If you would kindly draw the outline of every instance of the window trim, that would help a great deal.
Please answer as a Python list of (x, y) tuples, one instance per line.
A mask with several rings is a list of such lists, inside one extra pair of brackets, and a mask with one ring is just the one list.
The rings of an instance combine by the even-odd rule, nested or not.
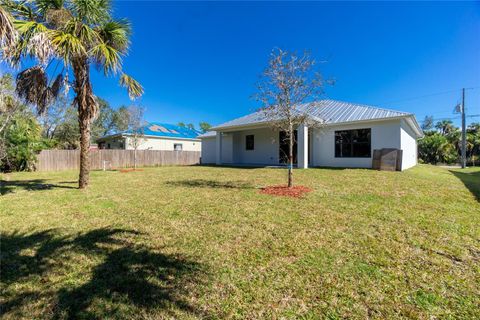
[[(247, 151), (251, 151), (255, 150), (255, 135), (251, 134), (245, 136), (245, 150)], [(251, 138), (251, 148), (249, 148), (249, 142), (248, 140), (250, 136)]]
[[(174, 143), (173, 148), (174, 151), (183, 151), (183, 144), (181, 143)], [(180, 150), (176, 150), (176, 146), (179, 145), (181, 149)]]
[[(335, 130), (334, 133), (334, 158), (350, 158), (367, 159), (372, 157), (372, 144), (371, 140), (372, 130), (371, 128), (358, 128), (356, 129)], [(369, 149), (368, 156), (357, 156), (353, 155), (349, 156), (343, 156), (337, 155), (337, 133), (342, 132), (356, 131), (359, 130), (368, 130), (370, 134), (368, 136), (368, 141), (369, 142), (356, 143), (359, 144), (366, 144), (368, 143), (369, 147)], [(356, 144), (352, 142), (350, 143), (352, 150), (352, 154), (353, 152), (353, 146)]]

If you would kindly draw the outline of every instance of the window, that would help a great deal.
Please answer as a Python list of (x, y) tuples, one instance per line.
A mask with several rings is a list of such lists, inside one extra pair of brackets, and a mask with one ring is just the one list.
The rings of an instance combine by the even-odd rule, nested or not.
[(109, 142), (107, 145), (107, 149), (111, 149), (111, 146)]
[(254, 150), (254, 135), (246, 135), (246, 150)]
[(174, 144), (174, 151), (182, 151), (183, 149), (183, 145), (181, 144), (176, 144), (178, 143)]
[(335, 157), (350, 157), (369, 158), (371, 155), (371, 129), (358, 129), (354, 130), (335, 131)]

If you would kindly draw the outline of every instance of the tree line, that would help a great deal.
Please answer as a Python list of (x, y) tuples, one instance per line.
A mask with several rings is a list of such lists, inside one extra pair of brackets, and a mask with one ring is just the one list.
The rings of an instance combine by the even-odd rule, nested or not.
[[(34, 169), (37, 154), (44, 149), (80, 149), (80, 131), (77, 111), (68, 95), (60, 94), (43, 114), (39, 114), (31, 107), (27, 105), (17, 96), (14, 76), (8, 73), (0, 76), (0, 168), (1, 172), (16, 171), (29, 171)], [(98, 105), (98, 114), (92, 122), (90, 143), (95, 143), (98, 138), (107, 135), (132, 129), (132, 116), (139, 107), (134, 105), (127, 106), (123, 105), (117, 108), (112, 107), (106, 100), (96, 97)], [(200, 122), (198, 131), (205, 132), (211, 126), (205, 122)], [(183, 125), (195, 129), (193, 124)]]
[[(433, 117), (427, 116), (424, 121), (422, 126), (425, 136), (418, 141), (418, 150), (419, 160), (425, 163), (438, 164), (453, 164), (459, 162), (461, 155), (461, 130), (453, 124), (452, 120), (442, 120), (434, 124)], [(466, 130), (466, 152), (468, 165), (477, 165), (480, 158), (480, 123), (471, 123)]]

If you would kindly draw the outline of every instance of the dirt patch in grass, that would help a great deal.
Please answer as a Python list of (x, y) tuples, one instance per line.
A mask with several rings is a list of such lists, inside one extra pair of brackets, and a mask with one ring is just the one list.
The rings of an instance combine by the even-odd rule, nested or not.
[(118, 170), (122, 173), (126, 173), (136, 171), (143, 171), (143, 169), (125, 168), (127, 169), (120, 169)]
[(278, 185), (276, 186), (269, 186), (265, 187), (260, 190), (260, 193), (278, 196), (285, 196), (290, 197), (299, 198), (303, 197), (306, 193), (308, 193), (312, 191), (312, 189), (304, 186), (294, 186), (289, 188), (288, 186), (282, 185)]

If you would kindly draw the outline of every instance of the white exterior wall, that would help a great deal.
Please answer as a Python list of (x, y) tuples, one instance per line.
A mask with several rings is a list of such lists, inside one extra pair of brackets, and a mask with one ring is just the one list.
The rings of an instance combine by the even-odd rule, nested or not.
[[(262, 128), (260, 129), (254, 129), (235, 132), (233, 134), (233, 156), (232, 158), (234, 163), (265, 165), (279, 165), (279, 141), (278, 143), (279, 136), (278, 131), (275, 131), (269, 128)], [(254, 150), (246, 150), (246, 135), (254, 135)]]
[[(212, 137), (208, 137), (202, 138), (201, 163), (204, 164), (216, 164), (216, 137), (214, 136)], [(222, 134), (222, 164), (233, 164), (233, 138), (232, 134)]]
[(417, 157), (418, 153), (416, 135), (411, 128), (406, 122), (403, 118), (401, 121), (401, 130), (400, 134), (401, 140), (401, 149), (403, 150), (402, 165), (402, 170), (404, 170), (414, 166), (417, 164)]
[(215, 164), (216, 160), (216, 143), (215, 136), (211, 137), (202, 138), (201, 162), (203, 164)]
[[(403, 150), (402, 171), (417, 164), (417, 150), (416, 135), (404, 119), (395, 119), (393, 120), (377, 121), (353, 124), (344, 124), (324, 127), (320, 129), (316, 128), (310, 128), (311, 135), (308, 142), (312, 148), (309, 156), (310, 166), (341, 167), (349, 167), (372, 168), (373, 149), (394, 148)], [(279, 165), (279, 132), (268, 128), (261, 128), (224, 133), (222, 137), (222, 164)], [(371, 128), (371, 158), (335, 158), (335, 131), (342, 130), (360, 129)], [(216, 162), (216, 147), (215, 136), (202, 139), (202, 164), (212, 164)], [(254, 150), (246, 150), (246, 135), (254, 135)]]
[[(137, 150), (157, 150), (174, 151), (174, 144), (182, 144), (182, 151), (201, 151), (201, 141), (199, 140), (170, 139), (165, 138), (145, 137), (140, 140)], [(126, 137), (126, 150), (133, 150), (132, 139), (131, 137)]]
[(372, 157), (366, 158), (335, 158), (335, 141), (334, 132), (339, 130), (362, 129), (371, 128), (371, 149), (372, 147), (371, 157), (374, 149), (393, 148), (401, 149), (400, 128), (400, 120), (388, 120), (390, 121), (375, 122), (333, 126), (328, 126), (321, 129), (313, 129), (312, 155), (311, 156), (313, 166), (342, 167), (351, 167), (372, 168)]

